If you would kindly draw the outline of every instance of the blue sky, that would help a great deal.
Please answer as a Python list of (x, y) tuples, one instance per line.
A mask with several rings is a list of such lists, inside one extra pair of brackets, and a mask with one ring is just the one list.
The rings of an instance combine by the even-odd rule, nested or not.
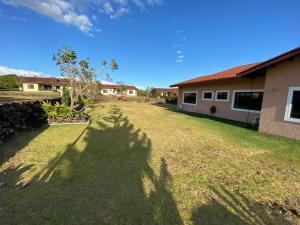
[(93, 66), (100, 70), (100, 62), (104, 59), (116, 58), (120, 66), (120, 70), (111, 75), (114, 81), (123, 81), (128, 84), (144, 87), (150, 86), (167, 88), (170, 84), (198, 76), (215, 72), (235, 66), (264, 60), (294, 48), (300, 45), (300, 0), (253, 0), (249, 1), (235, 0), (99, 0), (0, 0), (0, 66), (5, 66), (11, 68), (37, 71), (50, 75), (60, 75), (58, 70), (51, 58), (56, 49), (65, 45), (70, 46), (78, 52), (79, 58), (89, 57)]

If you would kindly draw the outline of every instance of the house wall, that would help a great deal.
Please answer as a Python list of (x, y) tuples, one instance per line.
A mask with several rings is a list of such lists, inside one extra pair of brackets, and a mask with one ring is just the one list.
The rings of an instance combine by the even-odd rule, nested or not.
[(290, 87), (300, 87), (300, 55), (292, 61), (285, 61), (273, 67), (268, 68), (266, 77), (265, 86), (265, 90), (259, 131), (263, 132), (270, 133), (287, 137), (296, 139), (300, 139), (300, 123), (294, 122), (289, 122), (284, 120), (285, 113), (289, 88)]
[[(101, 92), (101, 94), (106, 95), (118, 95), (115, 89), (102, 89)], [(131, 95), (129, 92), (130, 90), (123, 90), (125, 91), (124, 95), (131, 96), (137, 96), (137, 90), (132, 90), (133, 92)], [(104, 90), (107, 90), (107, 93), (104, 93)]]
[[(32, 92), (39, 91), (39, 84), (29, 83), (23, 83), (23, 91), (28, 92)], [(30, 84), (33, 84), (34, 85), (34, 89), (28, 89), (28, 85)]]
[[(260, 113), (239, 111), (233, 110), (232, 111), (233, 90), (243, 90), (256, 89), (263, 90), (265, 77), (259, 77), (253, 79), (247, 78), (243, 78), (231, 80), (206, 82), (201, 85), (181, 87), (179, 89), (179, 95), (178, 104), (184, 111), (200, 113), (214, 116), (238, 121), (247, 123), (251, 123), (256, 118), (260, 116)], [(183, 104), (183, 92), (196, 91), (197, 93), (197, 104), (193, 105)], [(217, 90), (224, 91), (229, 91), (229, 101), (215, 101), (215, 95)], [(214, 99), (212, 101), (202, 100), (203, 91), (213, 91), (214, 95)], [(210, 109), (212, 106), (216, 106), (217, 110), (215, 114), (210, 114)]]

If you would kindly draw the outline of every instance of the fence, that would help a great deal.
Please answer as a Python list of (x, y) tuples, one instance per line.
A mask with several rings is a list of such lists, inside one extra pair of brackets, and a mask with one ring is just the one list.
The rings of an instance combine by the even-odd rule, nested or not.
[(142, 97), (138, 96), (136, 97), (120, 96), (99, 96), (96, 98), (96, 102), (124, 102), (141, 103), (153, 103), (151, 104), (158, 103), (166, 103), (166, 99), (160, 98), (161, 97), (153, 98)]

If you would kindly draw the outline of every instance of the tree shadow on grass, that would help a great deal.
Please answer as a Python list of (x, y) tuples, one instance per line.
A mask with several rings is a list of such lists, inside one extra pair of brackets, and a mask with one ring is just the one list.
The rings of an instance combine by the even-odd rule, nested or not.
[[(67, 146), (66, 151), (49, 162), (47, 168), (41, 171), (25, 185), (21, 187), (17, 185), (20, 178), (28, 168), (15, 168), (9, 173), (14, 173), (8, 186), (0, 189), (0, 224), (126, 224), (130, 225), (155, 224), (183, 224), (175, 202), (170, 191), (171, 176), (168, 172), (166, 159), (161, 158), (160, 174), (156, 175), (149, 163), (152, 146), (151, 140), (139, 129), (135, 129), (129, 122), (128, 118), (123, 116), (119, 108), (113, 106), (109, 116), (103, 118), (103, 122), (99, 121), (92, 124), (71, 144)], [(0, 176), (0, 181), (5, 177), (5, 171)], [(81, 147), (84, 142), (85, 146)]]
[(269, 212), (267, 212), (266, 207), (248, 198), (240, 193), (234, 193), (228, 190), (224, 186), (220, 186), (217, 188), (210, 186), (212, 193), (211, 197), (208, 199), (206, 204), (200, 207), (193, 210), (192, 216), (192, 220), (195, 225), (280, 225), (284, 224), (288, 225), (295, 224), (282, 217), (273, 215)]

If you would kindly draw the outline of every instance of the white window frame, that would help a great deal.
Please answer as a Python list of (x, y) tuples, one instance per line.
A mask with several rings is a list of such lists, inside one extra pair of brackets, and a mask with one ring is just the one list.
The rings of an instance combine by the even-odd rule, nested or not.
[[(213, 101), (214, 97), (214, 91), (203, 91), (202, 94), (202, 100), (205, 101)], [(204, 97), (205, 93), (211, 93), (212, 94), (212, 98), (210, 99), (205, 99)]]
[(261, 111), (254, 110), (250, 110), (244, 109), (234, 108), (235, 94), (237, 92), (263, 92), (264, 94), (264, 90), (262, 89), (249, 89), (245, 90), (234, 90), (232, 96), (232, 101), (231, 110), (236, 111), (246, 112), (255, 113), (260, 113)]
[[(182, 104), (189, 105), (197, 105), (198, 97), (198, 92), (196, 91), (190, 91), (188, 92), (183, 92), (182, 100)], [(195, 104), (191, 103), (185, 103), (184, 100), (184, 95), (187, 94), (191, 94), (194, 93), (196, 94), (196, 103)]]
[[(219, 101), (228, 102), (230, 97), (230, 91), (228, 90), (219, 90), (217, 91), (216, 92), (215, 97), (215, 101)], [(227, 99), (219, 99), (217, 98), (218, 94), (219, 93), (222, 92), (223, 94), (223, 92), (227, 93)]]
[(287, 100), (285, 113), (284, 120), (287, 121), (291, 122), (300, 123), (300, 119), (294, 118), (292, 118), (290, 117), (292, 108), (292, 103), (293, 95), (294, 91), (300, 91), (300, 87), (289, 87), (288, 95)]
[(131, 95), (135, 94), (134, 93), (134, 91), (132, 90), (128, 90), (128, 94)]

